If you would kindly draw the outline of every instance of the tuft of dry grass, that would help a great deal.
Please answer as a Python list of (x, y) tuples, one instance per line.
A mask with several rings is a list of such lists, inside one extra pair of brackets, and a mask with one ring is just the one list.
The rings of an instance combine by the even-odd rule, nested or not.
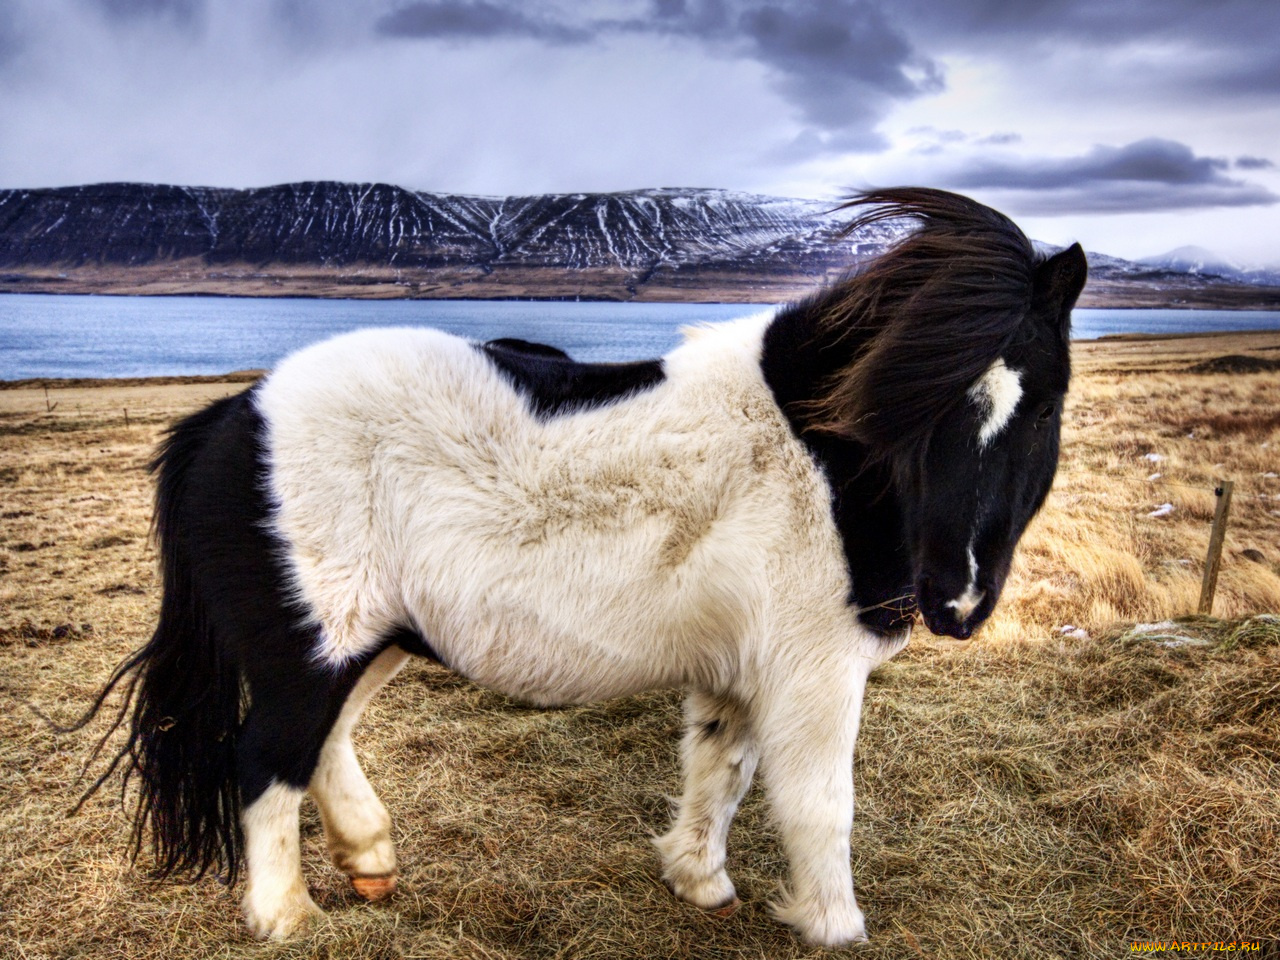
[[(1187, 369), (1222, 355), (1274, 356), (1280, 334), (1079, 344), (1060, 475), (1049, 503), (1026, 537), (999, 612), (971, 643), (917, 636), (904, 653), (872, 675), (859, 744), (853, 871), (873, 942), (848, 952), (863, 957), (992, 958), (1117, 957), (1136, 939), (1280, 938), (1280, 478), (1280, 382), (1268, 371)], [(0, 956), (129, 958), (654, 957), (816, 957), (767, 915), (785, 866), (759, 790), (748, 796), (730, 837), (730, 868), (745, 904), (731, 919), (708, 917), (671, 899), (647, 836), (664, 826), (679, 781), (676, 744), (681, 724), (677, 694), (655, 694), (570, 710), (534, 711), (477, 688), (428, 662), (411, 664), (372, 705), (356, 739), (368, 773), (393, 813), (403, 875), (396, 896), (375, 906), (358, 902), (325, 858), (318, 814), (304, 809), (304, 871), (328, 918), (306, 936), (284, 945), (252, 942), (237, 919), (238, 893), (216, 883), (154, 885), (125, 861), (128, 824), (115, 798), (104, 794), (67, 819), (93, 730), (57, 738), (24, 705), (30, 701), (63, 721), (78, 715), (117, 660), (149, 635), (159, 597), (148, 533), (150, 493), (142, 469), (164, 423), (242, 385), (209, 381), (53, 386), (49, 413), (41, 385), (0, 391), (0, 850)], [(1237, 482), (1215, 617), (1194, 617), (1217, 476)]]

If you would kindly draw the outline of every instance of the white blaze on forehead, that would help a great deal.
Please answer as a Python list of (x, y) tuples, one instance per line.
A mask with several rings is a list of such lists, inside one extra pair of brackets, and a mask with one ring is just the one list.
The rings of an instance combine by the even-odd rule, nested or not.
[(1022, 396), (1021, 372), (1006, 366), (1002, 358), (997, 358), (984, 374), (968, 391), (968, 396), (981, 413), (983, 419), (978, 436), (979, 447), (984, 448), (1000, 433), (1012, 416)]

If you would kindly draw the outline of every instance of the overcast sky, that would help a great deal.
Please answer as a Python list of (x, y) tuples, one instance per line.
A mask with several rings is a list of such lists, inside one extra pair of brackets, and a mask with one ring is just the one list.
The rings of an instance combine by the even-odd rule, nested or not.
[(827, 199), (853, 188), (914, 183), (967, 192), (1013, 215), (1034, 238), (1134, 258), (1197, 243), (1244, 262), (1280, 264), (1280, 2), (1256, 0), (599, 0), (0, 0), (0, 187), (32, 187), (120, 180), (244, 187), (307, 179), (392, 182), (412, 189), (502, 195), (688, 185)]

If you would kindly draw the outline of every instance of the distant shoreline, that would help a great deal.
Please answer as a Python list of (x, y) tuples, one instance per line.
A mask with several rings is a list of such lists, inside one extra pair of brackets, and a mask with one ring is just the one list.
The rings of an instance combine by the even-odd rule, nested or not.
[[(0, 294), (293, 299), (372, 301), (401, 300), (638, 303), (791, 303), (812, 294), (834, 278), (834, 274), (793, 271), (754, 274), (746, 270), (704, 269), (641, 280), (622, 270), (595, 268), (579, 270), (508, 266), (486, 273), (470, 270), (422, 270), (409, 279), (384, 270), (361, 273), (340, 270), (258, 271), (214, 277), (156, 264), (121, 268), (89, 268), (56, 273), (51, 270), (0, 271)], [(1149, 309), (1253, 311), (1280, 310), (1280, 287), (1222, 283), (1175, 286), (1103, 278), (1090, 279), (1077, 306), (1094, 309)]]
[(90, 389), (99, 388), (241, 383), (253, 383), (270, 371), (264, 370), (233, 371), (222, 374), (198, 375), (173, 375), (72, 378), (40, 377), (5, 380), (0, 379), (0, 390), (44, 389)]
[[(817, 284), (787, 291), (787, 295), (779, 296), (780, 290), (733, 291), (731, 296), (680, 297), (673, 294), (688, 292), (663, 289), (646, 290), (644, 295), (622, 297), (599, 294), (547, 295), (515, 294), (480, 296), (398, 295), (381, 291), (328, 293), (277, 289), (247, 291), (235, 289), (157, 290), (149, 286), (133, 288), (126, 285), (109, 289), (96, 289), (91, 287), (50, 289), (41, 284), (31, 285), (0, 280), (0, 295), (138, 297), (157, 298), (290, 299), (372, 301), (418, 300), (433, 301), (584, 303), (683, 303), (716, 304), (783, 303), (795, 301), (820, 288)], [(1205, 290), (1169, 292), (1182, 295), (1166, 301), (1157, 297), (1094, 295), (1087, 287), (1077, 306), (1084, 309), (1135, 310), (1166, 309), (1184, 311), (1206, 310), (1248, 313), (1280, 310), (1280, 288), (1265, 287), (1253, 288), (1242, 287), (1214, 288), (1211, 295)]]
[[(252, 384), (270, 371), (264, 369), (230, 371), (219, 374), (164, 375), (148, 376), (62, 378), (58, 377), (38, 377), (9, 380), (0, 379), (0, 391), (23, 390), (42, 390), (89, 389), (214, 384)], [(1131, 333), (1109, 334), (1089, 339), (1076, 339), (1071, 342), (1080, 348), (1105, 350), (1108, 345), (1141, 344), (1151, 345), (1166, 341), (1201, 341), (1264, 337), (1271, 338), (1280, 334), (1280, 330), (1274, 332), (1253, 330), (1229, 331), (1224, 330), (1187, 333)], [(1259, 349), (1280, 351), (1277, 347), (1268, 345)]]

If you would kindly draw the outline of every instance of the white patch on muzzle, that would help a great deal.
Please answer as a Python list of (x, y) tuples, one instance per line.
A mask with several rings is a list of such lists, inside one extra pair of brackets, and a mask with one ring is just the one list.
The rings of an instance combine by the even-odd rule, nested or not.
[(985, 591), (976, 590), (978, 567), (972, 545), (970, 545), (967, 552), (970, 576), (965, 591), (955, 599), (948, 601), (945, 605), (953, 610), (957, 622), (962, 623), (967, 619), (982, 601), (985, 596)]
[(1021, 372), (1007, 367), (1002, 358), (997, 358), (984, 374), (968, 391), (968, 396), (979, 410), (983, 419), (978, 435), (979, 450), (985, 448), (1003, 429), (1012, 417), (1022, 396)]

